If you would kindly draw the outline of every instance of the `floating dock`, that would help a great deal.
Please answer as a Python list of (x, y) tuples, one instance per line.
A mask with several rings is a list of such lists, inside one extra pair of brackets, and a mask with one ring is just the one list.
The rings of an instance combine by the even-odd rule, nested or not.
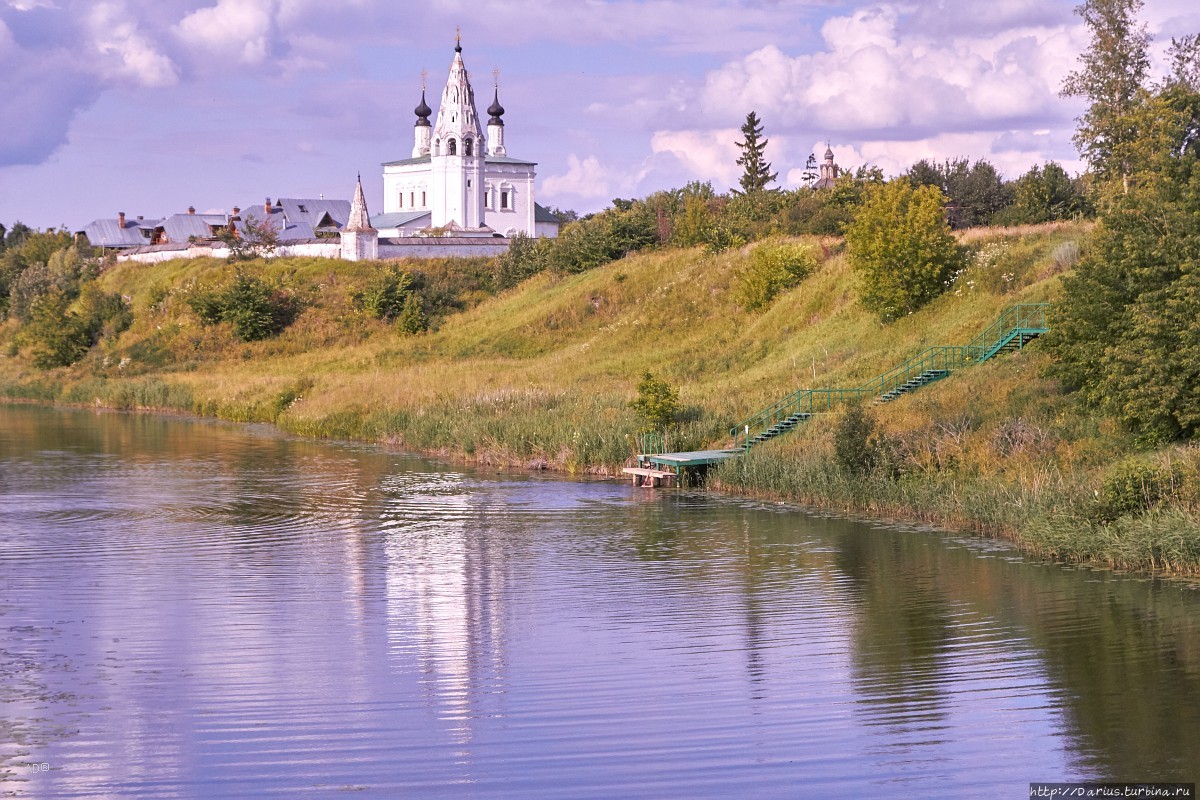
[(706, 469), (712, 465), (740, 455), (745, 451), (741, 448), (734, 449), (710, 450), (670, 453), (637, 454), (637, 466), (623, 468), (623, 473), (632, 476), (634, 486), (656, 487), (660, 486), (670, 486), (674, 481), (677, 485), (689, 469)]

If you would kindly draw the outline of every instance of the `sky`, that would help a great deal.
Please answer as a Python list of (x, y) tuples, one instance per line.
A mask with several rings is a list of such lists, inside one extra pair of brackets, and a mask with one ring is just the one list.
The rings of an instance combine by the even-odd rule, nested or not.
[[(360, 172), (371, 212), (382, 211), (381, 162), (410, 157), (423, 70), (434, 110), (452, 61), (457, 28), (481, 113), (490, 104), (497, 70), (509, 156), (537, 162), (538, 202), (583, 213), (604, 208), (616, 197), (637, 197), (699, 179), (722, 191), (737, 183), (739, 127), (752, 109), (764, 121), (768, 158), (785, 188), (797, 187), (810, 152), (820, 157), (829, 143), (840, 166), (873, 165), (894, 176), (919, 159), (986, 158), (1010, 179), (1049, 159), (1082, 170), (1070, 138), (1083, 101), (1058, 97), (1058, 89), (1090, 38), (1070, 0), (923, 0), (877, 3), (795, 0), (281, 0), (0, 0), (0, 222), (78, 230), (97, 217), (226, 211), (278, 197), (350, 197)], [(1200, 9), (1194, 0), (1145, 0), (1140, 16), (1153, 36), (1156, 69), (1171, 37), (1200, 32)]]

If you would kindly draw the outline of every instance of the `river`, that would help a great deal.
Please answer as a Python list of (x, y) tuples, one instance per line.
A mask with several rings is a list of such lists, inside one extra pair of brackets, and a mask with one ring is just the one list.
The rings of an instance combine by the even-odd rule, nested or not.
[(1200, 596), (1189, 585), (1039, 563), (982, 537), (805, 513), (800, 509), (687, 492), (463, 468), (361, 445), (300, 440), (266, 428), (173, 418), (0, 405), (0, 796), (22, 798), (196, 797), (579, 798), (1027, 797), (1031, 781), (1196, 781), (1200, 750)]

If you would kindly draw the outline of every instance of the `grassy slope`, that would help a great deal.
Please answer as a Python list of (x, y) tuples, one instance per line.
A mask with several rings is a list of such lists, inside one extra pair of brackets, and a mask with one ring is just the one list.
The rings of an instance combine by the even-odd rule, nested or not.
[[(746, 252), (667, 251), (635, 255), (594, 271), (570, 277), (543, 275), (444, 320), (437, 331), (410, 338), (353, 313), (346, 295), (378, 265), (283, 259), (255, 266), (305, 293), (311, 306), (279, 340), (242, 345), (220, 328), (202, 329), (181, 300), (188, 280), (215, 280), (230, 267), (211, 261), (119, 266), (101, 276), (106, 288), (132, 296), (137, 322), (117, 342), (107, 345), (108, 365), (96, 359), (46, 375), (23, 366), (21, 359), (0, 359), (0, 391), (61, 401), (181, 409), (237, 420), (266, 420), (302, 434), (372, 439), (499, 464), (540, 462), (569, 471), (616, 469), (628, 454), (637, 423), (626, 406), (639, 375), (648, 369), (678, 387), (689, 414), (672, 444), (683, 447), (720, 443), (731, 424), (798, 387), (857, 385), (928, 345), (967, 343), (1009, 304), (1053, 299), (1070, 243), (1086, 243), (1087, 227), (1060, 224), (1019, 231), (975, 231), (973, 245), (992, 251), (941, 298), (911, 317), (884, 327), (854, 302), (854, 279), (835, 241), (811, 241), (824, 256), (820, 269), (761, 313), (745, 313), (731, 299), (736, 272), (747, 264)], [(1079, 412), (1041, 373), (1043, 357), (1034, 349), (999, 362), (973, 368), (880, 409), (879, 424), (904, 455), (905, 479), (851, 480), (828, 470), (830, 424), (817, 424), (770, 444), (718, 479), (731, 488), (826, 504), (979, 525), (1014, 533), (1065, 515), (1074, 519), (1108, 466), (1133, 448), (1120, 432)], [(1058, 554), (1057, 528), (1045, 527), (1043, 541), (1029, 543)]]

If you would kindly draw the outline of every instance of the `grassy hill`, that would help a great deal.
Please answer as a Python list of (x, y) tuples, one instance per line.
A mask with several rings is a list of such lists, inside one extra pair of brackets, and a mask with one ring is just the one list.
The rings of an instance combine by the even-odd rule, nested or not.
[[(572, 277), (543, 273), (498, 296), (482, 290), (483, 262), (404, 264), (420, 274), (425, 293), (444, 299), (435, 330), (409, 336), (356, 310), (353, 299), (380, 265), (283, 258), (248, 266), (302, 298), (302, 312), (277, 339), (238, 343), (228, 325), (203, 326), (186, 301), (190, 293), (224, 279), (234, 268), (218, 260), (116, 265), (97, 279), (104, 289), (131, 297), (134, 324), (73, 367), (44, 371), (29, 366), (11, 323), (2, 331), (10, 357), (0, 359), (0, 392), (10, 397), (114, 407), (180, 410), (242, 421), (266, 421), (303, 435), (374, 440), (494, 465), (541, 466), (572, 472), (613, 473), (628, 456), (639, 424), (628, 405), (639, 377), (648, 370), (678, 388), (685, 411), (671, 445), (685, 448), (727, 443), (729, 426), (798, 387), (858, 385), (929, 345), (967, 343), (1012, 303), (1054, 300), (1061, 276), (1087, 244), (1088, 225), (1059, 223), (1022, 229), (975, 229), (964, 236), (974, 256), (944, 295), (917, 313), (885, 326), (856, 303), (855, 282), (836, 239), (807, 239), (821, 263), (807, 279), (759, 312), (745, 312), (734, 300), (739, 273), (748, 267), (750, 247), (711, 255), (699, 249), (641, 253)], [(803, 502), (987, 528), (1055, 556), (1137, 567), (1191, 571), (1200, 563), (1195, 508), (1200, 489), (1194, 447), (1141, 452), (1119, 428), (1085, 412), (1042, 373), (1046, 358), (1036, 345), (1019, 354), (977, 366), (872, 411), (886, 468), (854, 476), (834, 465), (832, 440), (837, 414), (769, 443), (715, 476), (717, 486)], [(1136, 461), (1179, 476), (1179, 489), (1156, 512), (1114, 514), (1113, 487)], [(1158, 540), (1131, 550), (1092, 547), (1123, 525), (1170, 532), (1179, 542), (1166, 551)]]

